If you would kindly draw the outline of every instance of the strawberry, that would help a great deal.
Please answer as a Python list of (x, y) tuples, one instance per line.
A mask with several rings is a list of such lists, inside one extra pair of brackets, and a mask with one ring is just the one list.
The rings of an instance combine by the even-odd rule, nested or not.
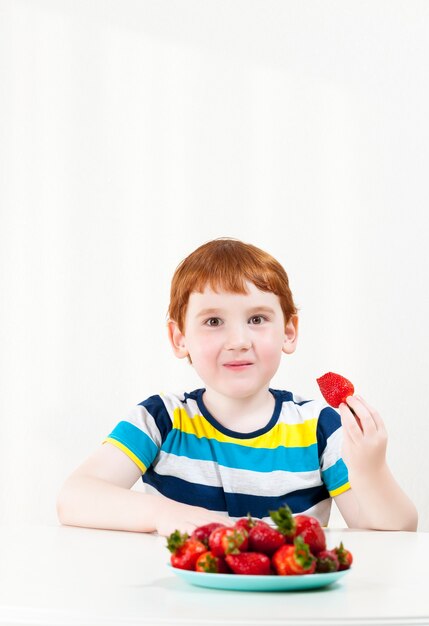
[(316, 559), (311, 553), (308, 545), (303, 540), (301, 536), (295, 538), (293, 545), (286, 544), (280, 547), (274, 554), (272, 558), (272, 564), (275, 570), (278, 575), (299, 575), (314, 574), (316, 567)]
[(251, 517), (248, 523), (250, 524), (249, 536), (249, 551), (262, 553), (271, 556), (279, 547), (285, 543), (285, 536), (280, 531), (273, 528), (268, 524), (261, 520), (254, 521)]
[(206, 546), (201, 542), (193, 538), (190, 538), (187, 533), (180, 533), (180, 531), (176, 530), (167, 538), (167, 547), (170, 551), (172, 553), (170, 559), (172, 566), (176, 568), (188, 570), (193, 570), (195, 566), (196, 561), (201, 554), (207, 550)]
[(317, 555), (321, 551), (326, 549), (326, 538), (319, 521), (313, 517), (305, 515), (296, 515), (294, 518), (296, 524), (294, 537), (301, 535), (305, 543), (309, 544), (309, 548), (313, 555)]
[(199, 527), (195, 529), (191, 535), (191, 537), (196, 539), (200, 541), (208, 547), (208, 540), (210, 535), (212, 531), (219, 527), (223, 527), (224, 525), (220, 523), (209, 523)]
[(339, 570), (339, 560), (334, 550), (323, 550), (317, 555), (316, 568), (316, 572), (319, 573), (335, 572)]
[(225, 558), (228, 565), (234, 574), (247, 575), (268, 575), (272, 574), (270, 558), (265, 554), (253, 552), (246, 552), (239, 554), (228, 554)]
[(296, 523), (291, 510), (286, 504), (275, 511), (269, 511), (269, 515), (276, 525), (279, 532), (283, 534), (287, 538), (293, 538), (295, 534)]
[(238, 554), (247, 550), (248, 546), (248, 533), (244, 528), (224, 527), (219, 527), (212, 531), (209, 538), (209, 547), (212, 553), (216, 556), (223, 556), (226, 554)]
[(206, 551), (198, 557), (195, 566), (195, 570), (199, 572), (210, 573), (230, 573), (230, 570), (223, 557), (219, 557), (214, 555), (211, 551)]
[(270, 516), (276, 524), (278, 531), (285, 535), (287, 542), (291, 543), (297, 535), (302, 535), (304, 542), (309, 544), (310, 551), (314, 554), (326, 548), (326, 538), (319, 522), (316, 518), (304, 515), (297, 515), (293, 516), (289, 507), (286, 505), (275, 511), (270, 511)]
[(339, 547), (334, 548), (334, 552), (335, 552), (338, 558), (339, 564), (339, 571), (349, 569), (353, 561), (353, 557), (350, 551), (344, 548), (342, 541)]
[(248, 533), (255, 524), (256, 522), (251, 516), (249, 512), (246, 517), (238, 519), (235, 524), (234, 523), (235, 528), (244, 528)]
[(346, 398), (353, 395), (354, 391), (354, 386), (350, 381), (338, 374), (330, 372), (317, 379), (318, 384), (321, 392), (326, 401), (334, 408), (338, 408), (341, 403), (346, 402)]

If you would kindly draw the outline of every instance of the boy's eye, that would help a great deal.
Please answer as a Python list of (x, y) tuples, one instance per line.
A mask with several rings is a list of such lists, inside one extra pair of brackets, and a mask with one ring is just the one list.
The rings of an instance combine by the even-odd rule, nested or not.
[(216, 327), (220, 325), (221, 323), (221, 322), (220, 318), (212, 317), (214, 318), (208, 318), (210, 319), (206, 320), (205, 325), (212, 327)]
[(260, 315), (257, 315), (250, 318), (251, 323), (255, 325), (259, 325), (263, 323), (266, 319), (265, 317)]

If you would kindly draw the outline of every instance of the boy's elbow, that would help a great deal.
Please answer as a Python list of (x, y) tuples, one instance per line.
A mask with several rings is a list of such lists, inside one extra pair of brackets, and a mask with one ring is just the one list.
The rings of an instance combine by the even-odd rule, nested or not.
[(417, 510), (413, 505), (413, 508), (411, 512), (406, 526), (407, 526), (404, 530), (413, 532), (417, 531), (418, 525), (418, 514)]
[(58, 519), (60, 523), (66, 525), (67, 523), (67, 503), (66, 499), (64, 495), (64, 487), (60, 492), (57, 497), (56, 504), (56, 510)]
[(413, 532), (417, 531), (418, 527), (418, 513), (416, 508), (413, 503), (407, 512), (403, 514), (401, 520), (394, 529), (395, 530), (400, 531)]
[(61, 524), (66, 525), (72, 525), (72, 505), (69, 491), (67, 487), (67, 483), (65, 483), (59, 493), (57, 497), (56, 504), (56, 510), (58, 519)]

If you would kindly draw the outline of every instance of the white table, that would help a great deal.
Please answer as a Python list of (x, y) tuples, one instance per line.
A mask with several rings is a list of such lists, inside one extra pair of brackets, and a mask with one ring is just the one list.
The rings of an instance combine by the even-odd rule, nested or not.
[(344, 529), (327, 531), (329, 548), (337, 545), (341, 539), (354, 555), (353, 570), (332, 588), (303, 592), (241, 592), (213, 590), (190, 586), (172, 573), (166, 565), (169, 558), (164, 538), (152, 535), (93, 530), (56, 526), (34, 527), (4, 527), (0, 528), (0, 625), (111, 626), (163, 625), (204, 626), (279, 626), (284, 624), (301, 626), (350, 624), (376, 626), (429, 624), (429, 534), (351, 531)]

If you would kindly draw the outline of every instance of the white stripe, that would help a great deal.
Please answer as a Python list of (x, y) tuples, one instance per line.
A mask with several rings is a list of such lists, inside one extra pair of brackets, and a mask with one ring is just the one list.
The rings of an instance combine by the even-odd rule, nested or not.
[[(319, 520), (322, 526), (327, 526), (329, 521), (332, 499), (326, 499), (311, 507), (299, 513), (299, 515), (305, 515), (314, 517)], [(264, 517), (263, 520), (273, 526), (276, 526), (270, 517)]]
[[(316, 400), (313, 400), (306, 402), (302, 405), (298, 405), (291, 401), (286, 401), (283, 403), (282, 410), (280, 414), (278, 422), (289, 424), (300, 424), (308, 420), (318, 418), (322, 410), (328, 406), (324, 402)], [(297, 399), (297, 401), (301, 401), (301, 399)]]
[(326, 442), (325, 450), (322, 456), (321, 463), (321, 467), (323, 471), (334, 465), (341, 457), (341, 451), (342, 447), (343, 435), (342, 427), (340, 427), (329, 436)]
[(158, 448), (161, 446), (162, 442), (161, 434), (154, 419), (146, 409), (143, 406), (139, 405), (133, 408), (127, 415), (124, 421), (127, 421), (134, 425), (146, 434), (154, 443)]
[(162, 399), (170, 417), (173, 423), (174, 417), (174, 411), (179, 408), (181, 410), (185, 410), (186, 412), (191, 418), (196, 415), (201, 415), (201, 411), (199, 409), (196, 401), (189, 398), (186, 400), (186, 404), (183, 400), (185, 393), (183, 392), (182, 394), (178, 393), (167, 393), (162, 395)]
[(331, 508), (332, 501), (329, 497), (306, 510), (300, 513), (301, 514), (315, 517), (319, 520), (321, 524), (325, 526), (328, 524)]
[(276, 497), (292, 491), (314, 487), (323, 484), (319, 470), (304, 472), (290, 472), (279, 470), (271, 472), (261, 480), (261, 472), (220, 466), (211, 461), (197, 460), (165, 452), (161, 450), (154, 466), (156, 473), (162, 475), (171, 475), (186, 481), (214, 487), (221, 487), (228, 493), (244, 493), (259, 496), (265, 496)]

